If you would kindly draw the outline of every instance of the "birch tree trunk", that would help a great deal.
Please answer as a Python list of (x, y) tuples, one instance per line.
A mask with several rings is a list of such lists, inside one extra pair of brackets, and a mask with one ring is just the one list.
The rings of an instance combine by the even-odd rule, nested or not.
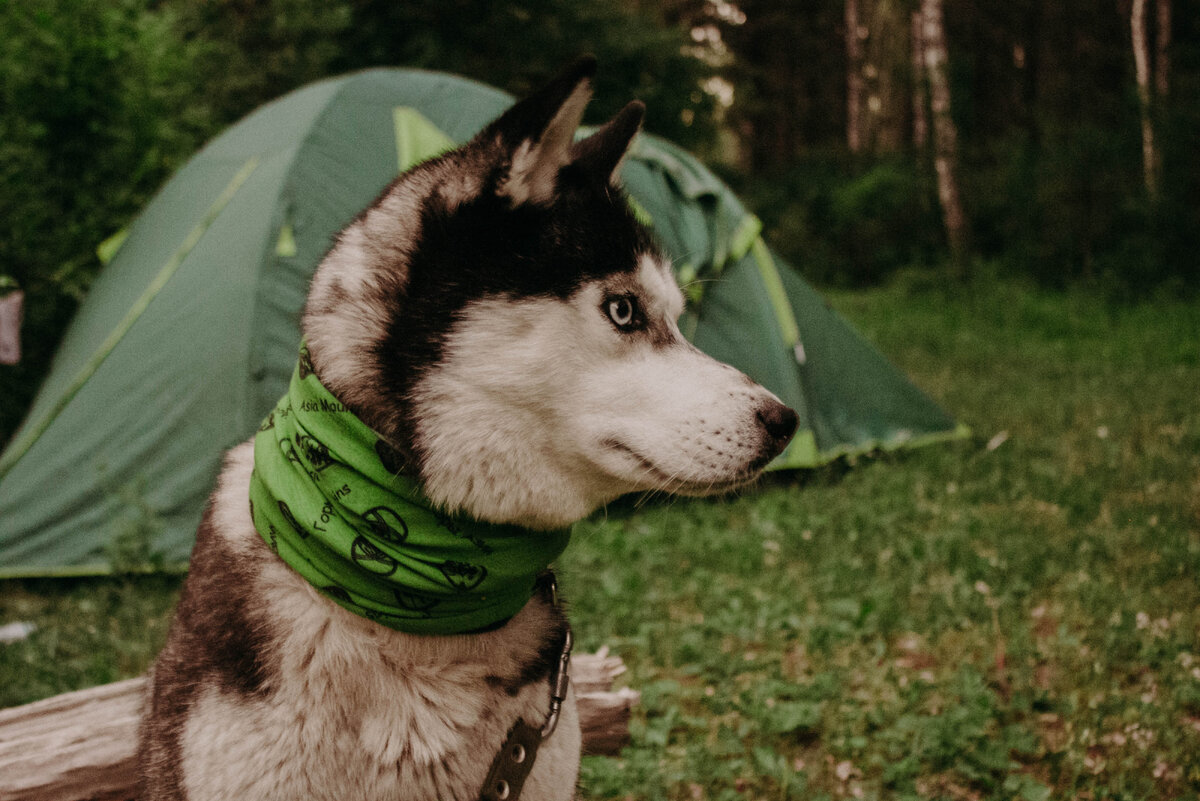
[(847, 86), (847, 147), (853, 153), (861, 152), (863, 141), (861, 114), (863, 106), (862, 97), (863, 93), (862, 62), (863, 51), (859, 31), (859, 21), (858, 0), (845, 0), (844, 10), (845, 32), (845, 43), (847, 62), (846, 82)]
[(1146, 0), (1133, 0), (1131, 15), (1131, 35), (1141, 119), (1144, 180), (1147, 192), (1152, 198), (1157, 196), (1157, 156), (1151, 106), (1151, 76), (1149, 43), (1146, 27)]
[(967, 236), (966, 219), (962, 207), (957, 178), (958, 169), (957, 132), (951, 113), (951, 99), (948, 75), (948, 52), (945, 38), (943, 4), (942, 0), (921, 0), (925, 69), (929, 85), (933, 136), (934, 162), (939, 198), (949, 247), (954, 264), (960, 275), (965, 274)]

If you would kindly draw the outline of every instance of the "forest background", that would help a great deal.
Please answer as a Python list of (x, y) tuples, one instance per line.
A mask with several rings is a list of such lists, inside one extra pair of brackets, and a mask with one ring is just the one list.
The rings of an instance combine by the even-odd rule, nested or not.
[(1200, 270), (1200, 0), (991, 0), (749, 0), (513, 0), (155, 0), (0, 0), (0, 295), (24, 291), (21, 363), (1, 368), (0, 443), (10, 437), (42, 379), (60, 335), (100, 267), (96, 246), (131, 220), (159, 186), (210, 137), (266, 101), (323, 76), (380, 65), (429, 68), (463, 74), (521, 95), (583, 51), (598, 55), (601, 65), (590, 121), (603, 120), (632, 96), (648, 103), (647, 129), (698, 153), (738, 190), (763, 220), (771, 244), (818, 286), (865, 287), (902, 275), (969, 286), (973, 275), (1012, 276), (1053, 287), (1089, 283), (1109, 302), (1194, 292)]

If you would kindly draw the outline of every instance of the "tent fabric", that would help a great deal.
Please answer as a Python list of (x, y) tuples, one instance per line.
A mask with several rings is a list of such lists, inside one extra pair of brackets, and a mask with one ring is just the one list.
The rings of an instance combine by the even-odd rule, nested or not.
[[(165, 566), (183, 566), (225, 450), (250, 436), (286, 387), (299, 339), (299, 318), (311, 275), (337, 233), (403, 169), (466, 140), (513, 101), (506, 93), (459, 77), (417, 70), (376, 69), (311, 84), (257, 110), (208, 144), (165, 185), (126, 232), (103, 245), (108, 262), (69, 328), (26, 419), (0, 458), (0, 576), (104, 574), (112, 569), (114, 541), (139, 542)], [(961, 436), (965, 431), (852, 330), (795, 271), (775, 257), (759, 236), (761, 226), (727, 187), (690, 155), (664, 140), (643, 133), (637, 140), (620, 173), (636, 213), (650, 225), (675, 264), (691, 300), (680, 326), (697, 346), (760, 381), (801, 414), (801, 430), (774, 468), (809, 467), (848, 454)]]

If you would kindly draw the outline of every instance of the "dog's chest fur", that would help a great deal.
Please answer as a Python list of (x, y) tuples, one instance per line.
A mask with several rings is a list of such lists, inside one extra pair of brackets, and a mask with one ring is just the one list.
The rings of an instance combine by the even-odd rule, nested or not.
[[(538, 726), (546, 717), (549, 697), (544, 664), (557, 656), (556, 643), (546, 641), (547, 632), (557, 631), (558, 612), (537, 597), (501, 630), (468, 637), (413, 637), (382, 628), (330, 603), (270, 553), (252, 527), (244, 501), (253, 457), (249, 446), (233, 450), (200, 536), (177, 624), (187, 635), (174, 636), (155, 667), (160, 676), (143, 742), (159, 785), (145, 788), (148, 798), (188, 798), (449, 800), (477, 798), (492, 759), (518, 717)], [(576, 709), (569, 698), (558, 730), (543, 746), (521, 797), (527, 801), (571, 798), (575, 784), (580, 742)]]

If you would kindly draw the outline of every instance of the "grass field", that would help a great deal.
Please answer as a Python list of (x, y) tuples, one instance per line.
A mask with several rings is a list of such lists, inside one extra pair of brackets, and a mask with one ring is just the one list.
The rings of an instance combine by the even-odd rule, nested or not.
[[(1089, 293), (1049, 294), (987, 279), (952, 294), (903, 278), (882, 290), (830, 294), (831, 301), (922, 386), (976, 432), (976, 439), (770, 481), (735, 499), (618, 506), (581, 526), (560, 567), (581, 649), (607, 645), (630, 665), (626, 680), (644, 694), (622, 757), (586, 759), (582, 778), (584, 798), (643, 799), (1171, 799), (1200, 797), (1200, 304), (1175, 301), (1116, 307)], [(29, 639), (0, 648), (0, 706), (140, 673), (161, 641), (177, 581), (155, 579), (0, 584), (0, 623), (28, 619), (40, 627)]]

